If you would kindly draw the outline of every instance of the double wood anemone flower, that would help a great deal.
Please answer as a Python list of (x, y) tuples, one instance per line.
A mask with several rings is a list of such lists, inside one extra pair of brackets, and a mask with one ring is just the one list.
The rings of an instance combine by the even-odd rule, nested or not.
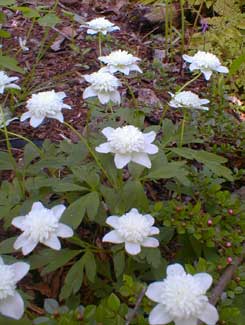
[(23, 231), (23, 232), (17, 239), (14, 244), (14, 249), (22, 249), (23, 255), (26, 255), (33, 251), (39, 242), (53, 249), (57, 250), (61, 250), (61, 245), (58, 237), (68, 238), (73, 236), (73, 230), (68, 226), (62, 223), (58, 223), (65, 209), (65, 205), (57, 205), (50, 209), (44, 207), (41, 202), (35, 202), (32, 206), (31, 211), (26, 215), (17, 217), (12, 220), (12, 225), (13, 225)]
[(142, 73), (142, 71), (136, 63), (142, 59), (139, 58), (134, 56), (126, 51), (119, 50), (111, 52), (108, 56), (102, 56), (98, 58), (100, 61), (106, 64), (106, 67), (105, 67), (100, 70), (105, 71), (107, 71), (111, 73), (120, 72), (126, 75), (129, 75), (130, 71), (137, 71), (141, 73)]
[[(29, 264), (23, 262), (19, 262), (9, 265), (4, 264), (3, 260), (0, 256), (0, 313), (3, 315), (17, 320), (21, 318), (24, 312), (24, 303), (22, 298), (16, 290), (16, 286), (17, 282), (23, 278), (28, 272), (30, 267)], [(4, 323), (7, 324), (7, 321)]]
[(103, 135), (107, 138), (107, 142), (103, 143), (94, 149), (101, 153), (108, 153), (110, 152), (115, 154), (114, 159), (115, 164), (118, 169), (120, 169), (124, 167), (131, 161), (151, 169), (151, 162), (148, 155), (156, 154), (158, 151), (158, 147), (151, 143), (155, 140), (156, 134), (154, 131), (147, 133), (142, 133), (137, 127), (130, 125), (125, 126), (114, 129), (108, 126), (102, 130)]
[(216, 308), (208, 302), (208, 298), (205, 294), (212, 284), (212, 277), (206, 273), (200, 273), (193, 275), (186, 273), (183, 267), (179, 264), (174, 264), (167, 267), (167, 276), (164, 280), (150, 284), (146, 292), (146, 296), (153, 301), (158, 303), (149, 314), (149, 321), (150, 325), (161, 325), (173, 322), (177, 325), (197, 325), (199, 320), (200, 320), (208, 325), (215, 325), (219, 317)]
[(33, 127), (38, 127), (43, 121), (46, 117), (56, 119), (62, 123), (64, 122), (64, 118), (62, 113), (62, 109), (70, 109), (72, 107), (62, 102), (66, 95), (64, 92), (56, 92), (53, 90), (51, 91), (40, 92), (36, 94), (33, 94), (27, 102), (27, 106), (28, 111), (22, 114), (20, 121), (24, 121), (30, 117), (30, 125)]
[(210, 103), (208, 99), (200, 99), (199, 96), (194, 93), (190, 91), (183, 91), (175, 94), (169, 93), (172, 97), (171, 101), (169, 103), (170, 106), (176, 108), (185, 108), (194, 109), (205, 110), (209, 110), (209, 108), (205, 106), (202, 106), (202, 105)]
[(139, 254), (141, 250), (141, 246), (146, 247), (158, 247), (160, 242), (156, 239), (150, 236), (159, 234), (159, 230), (157, 227), (153, 227), (154, 222), (154, 218), (149, 214), (143, 215), (139, 213), (137, 209), (133, 208), (127, 213), (121, 216), (111, 216), (106, 219), (107, 224), (114, 228), (114, 229), (104, 236), (102, 240), (104, 242), (109, 242), (118, 244), (121, 243), (125, 243), (125, 250), (131, 255), (135, 255)]
[(119, 91), (116, 89), (121, 86), (121, 82), (114, 76), (111, 74), (107, 72), (98, 71), (93, 73), (89, 75), (84, 75), (84, 77), (87, 82), (91, 83), (91, 85), (85, 89), (83, 95), (83, 99), (86, 99), (90, 97), (98, 97), (99, 100), (101, 104), (105, 104), (111, 101), (117, 104), (120, 104), (121, 100)]
[(16, 81), (20, 78), (16, 77), (8, 77), (8, 76), (4, 71), (0, 71), (0, 94), (3, 94), (5, 89), (9, 88), (16, 89), (20, 90), (21, 89), (20, 86), (19, 86), (14, 83), (12, 83)]
[(191, 63), (189, 68), (191, 71), (195, 70), (199, 70), (203, 73), (206, 80), (209, 80), (211, 76), (214, 71), (222, 73), (228, 73), (229, 71), (227, 67), (222, 66), (218, 58), (214, 54), (207, 52), (202, 51), (198, 51), (193, 57), (185, 54), (183, 55), (183, 59), (189, 63)]
[(109, 32), (112, 32), (120, 30), (120, 28), (103, 17), (99, 17), (101, 18), (96, 18), (88, 22), (84, 25), (81, 25), (80, 28), (87, 28), (87, 34), (94, 35), (98, 33), (103, 33), (101, 34), (105, 35)]

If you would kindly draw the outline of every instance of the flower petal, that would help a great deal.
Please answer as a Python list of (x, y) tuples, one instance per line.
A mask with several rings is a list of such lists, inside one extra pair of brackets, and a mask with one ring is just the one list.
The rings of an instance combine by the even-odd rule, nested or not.
[(12, 263), (11, 267), (14, 272), (15, 276), (15, 281), (17, 282), (23, 278), (28, 272), (30, 268), (30, 265), (26, 263), (22, 262), (18, 262), (13, 264)]
[(160, 233), (160, 230), (156, 227), (152, 227), (151, 226), (149, 235), (156, 235)]
[(157, 281), (152, 283), (148, 286), (148, 287), (145, 294), (146, 294), (147, 297), (153, 301), (158, 303), (162, 302), (162, 293), (164, 289), (164, 285), (163, 281)]
[(212, 74), (212, 71), (210, 70), (204, 70), (206, 71), (202, 70), (203, 73), (206, 80), (209, 80)]
[(40, 242), (47, 246), (55, 250), (60, 250), (61, 248), (61, 244), (57, 236), (53, 234), (54, 235), (51, 235), (49, 239), (42, 241)]
[(159, 245), (159, 241), (157, 239), (150, 237), (148, 237), (144, 239), (141, 245), (145, 247), (158, 247)]
[(5, 316), (10, 317), (17, 320), (21, 318), (24, 312), (24, 303), (22, 298), (19, 294), (18, 292), (15, 292), (13, 296), (8, 296), (7, 298), (3, 299), (0, 300), (0, 313), (4, 315)]
[(15, 84), (9, 84), (5, 86), (5, 88), (9, 88), (21, 90), (21, 87)]
[(18, 250), (19, 249), (26, 244), (27, 241), (29, 241), (29, 239), (23, 232), (21, 235), (17, 237), (16, 241), (15, 241), (13, 246), (15, 250)]
[(20, 118), (21, 123), (22, 122), (31, 117), (31, 115), (29, 111), (28, 111), (24, 113), (23, 113)]
[(220, 66), (215, 70), (221, 73), (228, 73), (229, 71), (227, 67), (223, 66)]
[(142, 152), (143, 153), (139, 152), (140, 153), (136, 152), (138, 153), (133, 153), (132, 156), (131, 160), (134, 162), (144, 166), (148, 168), (151, 168), (151, 162), (147, 154)]
[(143, 216), (147, 219), (147, 220), (150, 226), (152, 226), (154, 224), (155, 220), (150, 214), (147, 214)]
[(103, 143), (96, 147), (95, 150), (100, 153), (107, 153), (111, 152), (111, 147), (109, 143), (108, 142), (104, 142), (106, 143)]
[(91, 86), (90, 86), (86, 88), (83, 93), (83, 99), (86, 99), (90, 97), (94, 97), (98, 95), (97, 94)]
[(105, 128), (101, 131), (104, 136), (108, 139), (109, 138), (111, 134), (114, 130), (112, 127), (107, 127)]
[(157, 304), (150, 313), (149, 318), (149, 324), (152, 325), (160, 325), (167, 324), (173, 320), (173, 319), (166, 310), (166, 308), (161, 304)]
[(145, 147), (145, 152), (148, 154), (156, 154), (159, 150), (157, 146), (153, 144), (146, 144)]
[(88, 29), (87, 32), (87, 34), (94, 35), (98, 33), (98, 31), (92, 29)]
[(197, 69), (199, 69), (199, 68), (196, 63), (194, 63), (194, 62), (190, 64), (189, 68), (191, 72)]
[(131, 160), (131, 156), (126, 154), (122, 155), (124, 154), (115, 154), (114, 160), (115, 164), (118, 169), (121, 169), (127, 165)]
[(58, 220), (60, 219), (66, 208), (66, 206), (62, 204), (58, 204), (60, 205), (57, 205), (51, 208), (51, 210), (57, 219)]
[(60, 112), (55, 115), (51, 116), (47, 114), (47, 117), (57, 119), (59, 122), (63, 123), (64, 121), (64, 117), (62, 113)]
[(151, 132), (145, 133), (143, 135), (146, 143), (151, 143), (155, 140), (156, 136), (156, 132), (152, 131)]
[(16, 217), (13, 219), (11, 224), (15, 226), (15, 227), (20, 229), (23, 230), (24, 230), (24, 223), (25, 217), (23, 216), (18, 216), (20, 217)]
[(59, 222), (58, 227), (56, 234), (58, 237), (67, 238), (72, 237), (74, 233), (71, 227), (68, 226), (62, 223), (60, 223)]
[(205, 308), (204, 308), (199, 316), (199, 319), (205, 323), (209, 325), (215, 325), (217, 322), (219, 318), (219, 316), (217, 310), (214, 306), (209, 303), (208, 302)]
[(204, 104), (208, 104), (210, 101), (207, 99), (200, 99), (200, 103), (203, 105)]
[(31, 209), (32, 211), (36, 211), (35, 210), (39, 212), (39, 210), (44, 209), (45, 208), (43, 204), (41, 202), (37, 201), (38, 202), (34, 202)]
[(105, 104), (109, 102), (111, 98), (110, 99), (110, 94), (108, 93), (99, 93), (97, 94), (99, 101), (102, 103), (100, 104)]
[(193, 61), (193, 57), (192, 57), (188, 55), (184, 54), (183, 56), (182, 54), (182, 57), (186, 62), (191, 63)]
[(39, 117), (31, 116), (30, 123), (31, 126), (35, 128), (39, 126), (43, 121), (45, 118), (46, 117)]
[(128, 253), (128, 254), (132, 255), (136, 255), (140, 253), (141, 249), (140, 244), (128, 242), (125, 242), (125, 249)]
[(116, 230), (113, 230), (111, 231), (105, 235), (102, 239), (103, 242), (109, 242), (117, 244), (122, 243), (124, 242), (123, 238), (121, 236)]
[(120, 218), (117, 216), (111, 216), (106, 219), (106, 224), (110, 225), (111, 227), (116, 228), (119, 226), (119, 222)]
[(38, 242), (33, 240), (29, 238), (28, 238), (22, 246), (22, 251), (23, 255), (27, 255), (34, 250), (38, 243)]
[(121, 100), (121, 97), (119, 92), (117, 91), (115, 91), (111, 93), (110, 97), (111, 101), (117, 104), (120, 104)]
[(211, 286), (213, 281), (212, 276), (207, 273), (198, 273), (193, 276), (196, 281), (197, 279), (197, 281), (199, 285), (203, 290), (204, 294)]
[(187, 274), (186, 273), (184, 269), (183, 266), (177, 263), (170, 265), (167, 267), (166, 273), (167, 271), (167, 276), (183, 275)]

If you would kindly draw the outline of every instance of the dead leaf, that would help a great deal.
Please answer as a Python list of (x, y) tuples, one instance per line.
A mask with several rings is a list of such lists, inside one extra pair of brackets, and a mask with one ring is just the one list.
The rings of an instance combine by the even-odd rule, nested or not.
[(64, 27), (60, 30), (54, 28), (55, 31), (59, 33), (59, 34), (51, 46), (51, 49), (56, 52), (60, 50), (61, 50), (61, 46), (63, 42), (67, 39), (71, 40), (73, 38), (77, 36), (77, 34), (76, 30), (69, 26), (65, 26), (67, 27)]

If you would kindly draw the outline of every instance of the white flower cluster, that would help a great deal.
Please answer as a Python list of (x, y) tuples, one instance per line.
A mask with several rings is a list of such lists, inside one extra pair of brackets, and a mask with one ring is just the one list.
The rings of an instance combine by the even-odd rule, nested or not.
[(104, 35), (108, 34), (107, 33), (116, 31), (120, 30), (120, 28), (112, 23), (108, 20), (103, 17), (99, 17), (101, 18), (96, 18), (88, 22), (84, 25), (81, 25), (80, 28), (87, 28), (87, 34), (94, 35), (100, 33), (101, 33)]

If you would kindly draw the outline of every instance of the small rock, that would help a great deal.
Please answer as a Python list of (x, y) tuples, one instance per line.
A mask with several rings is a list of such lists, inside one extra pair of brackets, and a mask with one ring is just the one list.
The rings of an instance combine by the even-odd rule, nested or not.
[(162, 106), (161, 102), (152, 89), (146, 88), (142, 88), (138, 90), (138, 95), (137, 99), (138, 101), (150, 106), (153, 106), (162, 107)]

